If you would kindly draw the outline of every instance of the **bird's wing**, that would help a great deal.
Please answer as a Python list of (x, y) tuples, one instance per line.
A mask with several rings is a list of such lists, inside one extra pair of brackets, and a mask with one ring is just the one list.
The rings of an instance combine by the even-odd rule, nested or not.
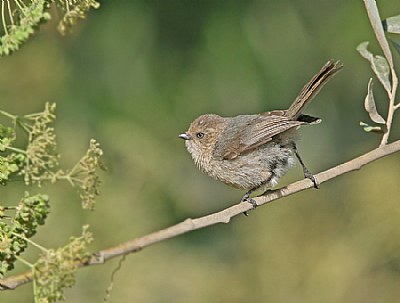
[(292, 120), (284, 116), (284, 111), (274, 111), (252, 116), (239, 116), (235, 117), (222, 134), (223, 142), (226, 144), (221, 144), (221, 139), (217, 144), (215, 150), (214, 155), (223, 159), (231, 160), (272, 140), (272, 137), (299, 125), (304, 124), (304, 122)]

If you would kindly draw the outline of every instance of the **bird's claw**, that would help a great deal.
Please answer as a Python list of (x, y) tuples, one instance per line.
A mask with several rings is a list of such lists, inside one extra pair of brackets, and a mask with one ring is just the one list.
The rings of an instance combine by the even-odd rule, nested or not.
[[(251, 204), (253, 208), (253, 211), (258, 206), (255, 200), (251, 198), (250, 198), (248, 194), (246, 194), (242, 197), (241, 202), (247, 202)], [(246, 211), (242, 213), (246, 216), (248, 216), (248, 215), (247, 211)]]
[(305, 172), (305, 177), (309, 179), (313, 182), (314, 186), (315, 189), (319, 189), (319, 185), (314, 175), (309, 172)]

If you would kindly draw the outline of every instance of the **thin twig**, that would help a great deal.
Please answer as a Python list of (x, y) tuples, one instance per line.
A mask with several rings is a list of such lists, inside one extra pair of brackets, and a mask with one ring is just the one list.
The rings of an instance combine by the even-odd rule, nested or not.
[(394, 67), (393, 59), (389, 44), (387, 40), (385, 35), (376, 1), (374, 0), (364, 0), (365, 5), (369, 19), (376, 37), (390, 68), (391, 75), (392, 81), (392, 86), (391, 90), (385, 87), (389, 98), (389, 103), (388, 112), (386, 120), (386, 130), (381, 140), (380, 147), (388, 143), (394, 112), (399, 107), (395, 105), (395, 101), (396, 93), (398, 85), (398, 79)]
[[(232, 206), (219, 212), (195, 219), (187, 219), (180, 223), (152, 233), (103, 250), (93, 254), (91, 259), (85, 263), (79, 264), (79, 268), (104, 263), (113, 258), (139, 251), (146, 247), (191, 231), (199, 229), (219, 223), (229, 223), (230, 219), (235, 216), (252, 209), (252, 204), (245, 202)], [(315, 176), (319, 184), (321, 184), (343, 174), (360, 169), (365, 165), (386, 156), (394, 153), (400, 151), (400, 140), (377, 148), (367, 153), (347, 162), (320, 173)], [(283, 188), (271, 191), (265, 195), (254, 198), (258, 206), (262, 205), (313, 187), (313, 182), (308, 179), (305, 179), (291, 184)], [(32, 272), (26, 272), (22, 274), (9, 277), (0, 281), (0, 290), (7, 290), (12, 289), (32, 281)]]
[(15, 25), (14, 18), (13, 20), (13, 15), (11, 7), (9, 0), (7, 0), (7, 4), (8, 12), (11, 24), (14, 25)]
[(1, 110), (0, 109), (0, 114), (4, 116), (13, 120), (16, 120), (17, 118), (17, 116), (11, 114), (5, 111)]
[(110, 284), (106, 290), (106, 293), (104, 297), (104, 303), (108, 303), (111, 295), (111, 292), (114, 286), (114, 281), (116, 273), (122, 268), (122, 264), (126, 259), (127, 255), (123, 255), (121, 259), (119, 260), (116, 268), (112, 271), (110, 280)]
[(5, 34), (6, 37), (8, 34), (7, 26), (5, 16), (5, 4), (3, 0), (2, 2), (1, 9), (1, 13), (2, 23)]
[(381, 141), (380, 146), (387, 144), (389, 137), (392, 123), (395, 110), (399, 108), (395, 104), (395, 100), (398, 84), (398, 80), (397, 76), (393, 67), (391, 67), (392, 81), (392, 89), (390, 94), (389, 95), (389, 105), (387, 117), (386, 122), (386, 131), (382, 137)]

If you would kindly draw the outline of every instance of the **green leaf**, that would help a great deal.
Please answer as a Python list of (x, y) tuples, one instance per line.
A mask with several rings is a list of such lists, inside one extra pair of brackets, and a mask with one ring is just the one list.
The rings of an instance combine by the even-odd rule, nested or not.
[(371, 126), (366, 123), (362, 122), (360, 122), (360, 126), (362, 126), (364, 131), (367, 132), (380, 133), (380, 134), (385, 132), (383, 128), (380, 126)]
[(365, 6), (367, 10), (368, 16), (379, 44), (381, 47), (385, 56), (389, 63), (392, 68), (393, 68), (393, 61), (391, 52), (389, 46), (388, 42), (385, 36), (384, 31), (379, 13), (379, 11), (375, 0), (364, 0)]
[(372, 87), (373, 87), (373, 84), (372, 77), (369, 81), (368, 85), (368, 89), (367, 96), (366, 96), (364, 104), (365, 108), (369, 115), (372, 121), (379, 124), (384, 124), (386, 123), (384, 119), (377, 111)]
[(378, 55), (374, 56), (367, 48), (370, 42), (367, 41), (360, 43), (357, 48), (357, 50), (361, 55), (362, 56), (370, 62), (371, 66), (372, 69), (388, 93), (391, 93), (391, 84), (389, 78), (390, 71), (389, 66), (385, 58), (381, 56)]
[(382, 21), (382, 23), (383, 27), (386, 32), (391, 33), (400, 34), (400, 15), (396, 16), (390, 17)]

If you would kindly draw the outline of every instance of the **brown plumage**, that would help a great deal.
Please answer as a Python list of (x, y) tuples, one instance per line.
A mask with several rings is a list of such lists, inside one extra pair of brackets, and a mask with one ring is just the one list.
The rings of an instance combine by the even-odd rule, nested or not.
[(326, 83), (343, 67), (341, 63), (330, 60), (322, 68), (303, 88), (299, 95), (287, 110), (278, 110), (252, 115), (241, 115), (233, 117), (223, 117), (213, 114), (202, 115), (192, 122), (187, 132), (178, 136), (185, 140), (185, 144), (194, 161), (200, 169), (212, 177), (234, 187), (244, 189), (248, 191), (241, 200), (249, 199), (251, 193), (260, 188), (269, 188), (275, 185), (278, 181), (289, 169), (295, 165), (295, 155), (303, 167), (305, 176), (311, 179), (317, 188), (316, 180), (307, 170), (297, 152), (295, 141), (297, 137), (296, 130), (303, 124), (318, 124), (321, 120), (301, 113), (322, 87)]

